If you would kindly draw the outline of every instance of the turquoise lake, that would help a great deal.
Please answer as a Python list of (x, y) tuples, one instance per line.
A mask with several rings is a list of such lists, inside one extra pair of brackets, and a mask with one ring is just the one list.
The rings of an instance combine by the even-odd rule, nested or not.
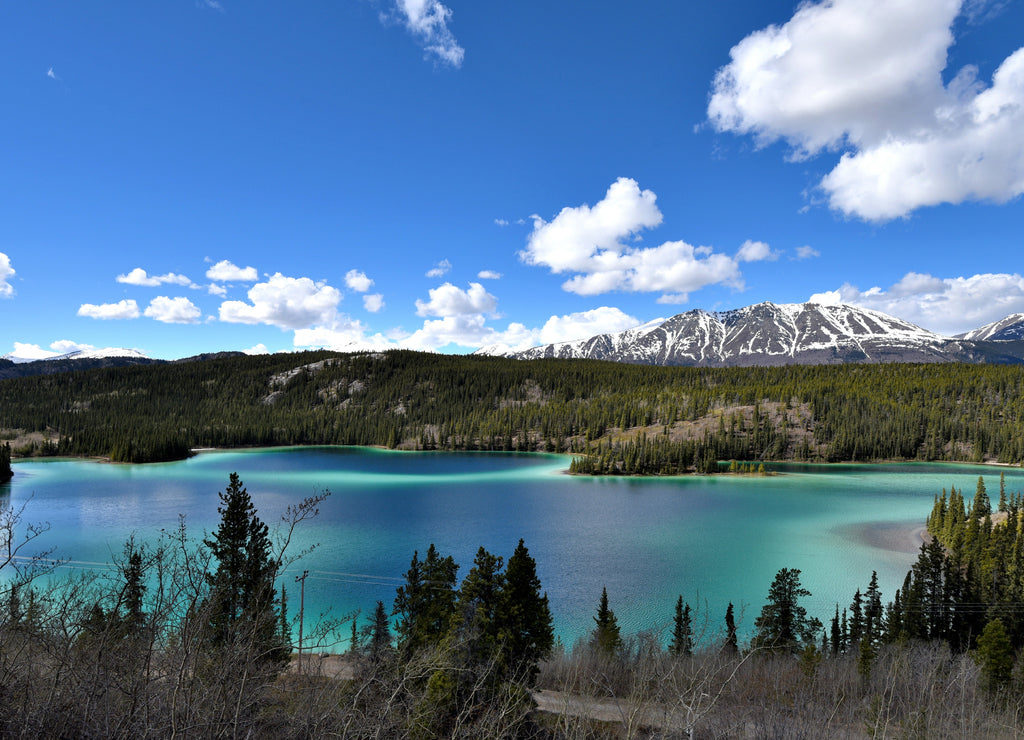
[(764, 477), (719, 476), (643, 479), (569, 477), (566, 457), (534, 454), (394, 452), (374, 449), (321, 447), (205, 452), (183, 462), (131, 466), (72, 460), (16, 462), (13, 482), (0, 486), (0, 497), (15, 507), (27, 503), (25, 520), (52, 525), (39, 544), (74, 562), (66, 567), (100, 571), (120, 552), (127, 537), (155, 541), (161, 528), (174, 529), (181, 514), (197, 540), (217, 526), (218, 494), (237, 471), (264, 519), (273, 527), (289, 505), (324, 489), (331, 491), (317, 519), (302, 524), (294, 550), (318, 543), (317, 549), (285, 574), (292, 615), (298, 609), (298, 587), (293, 578), (307, 568), (306, 619), (324, 610), (338, 617), (359, 609), (366, 620), (379, 598), (389, 607), (415, 550), (422, 555), (431, 542), (461, 565), (460, 578), (468, 571), (479, 546), (507, 558), (522, 537), (534, 558), (562, 640), (567, 645), (589, 632), (603, 586), (625, 633), (669, 626), (678, 594), (707, 618), (711, 636), (720, 633), (727, 604), (734, 602), (742, 634), (749, 634), (775, 573), (782, 567), (801, 569), (801, 583), (813, 593), (803, 603), (824, 622), (868, 584), (874, 569), (887, 601), (902, 583), (920, 545), (918, 535), (937, 492), (954, 485), (972, 497), (980, 474), (995, 505), (1002, 471), (1008, 491), (1024, 490), (1024, 471), (1016, 468), (941, 464), (839, 465), (778, 465), (779, 475)]

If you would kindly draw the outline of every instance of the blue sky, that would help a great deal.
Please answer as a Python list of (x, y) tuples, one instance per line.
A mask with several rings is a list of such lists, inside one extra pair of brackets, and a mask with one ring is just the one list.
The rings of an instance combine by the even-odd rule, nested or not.
[(696, 308), (723, 310), (760, 302), (842, 301), (881, 310), (946, 334), (964, 331), (1024, 310), (1020, 257), (1024, 215), (1024, 3), (1016, 0), (844, 0), (806, 5), (768, 0), (588, 2), (445, 0), (168, 0), (163, 2), (0, 2), (0, 141), (0, 353), (39, 356), (81, 347), (131, 347), (165, 359), (218, 350), (287, 351), (318, 347), (402, 347), (461, 352), (492, 344), (521, 347), (588, 336)]

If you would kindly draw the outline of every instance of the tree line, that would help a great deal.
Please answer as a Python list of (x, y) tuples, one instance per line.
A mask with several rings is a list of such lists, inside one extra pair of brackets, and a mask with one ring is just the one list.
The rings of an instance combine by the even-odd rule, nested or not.
[(408, 449), (543, 451), (573, 453), (579, 473), (618, 474), (670, 474), (711, 471), (719, 459), (761, 462), (774, 460), (857, 461), (892, 459), (1021, 462), (1024, 458), (1024, 370), (1016, 365), (872, 365), (717, 368), (654, 367), (585, 360), (516, 361), (504, 358), (440, 355), (407, 351), (343, 354), (322, 352), (236, 357), (158, 365), (110, 368), (0, 381), (0, 432), (38, 433), (43, 440), (15, 445), (13, 455), (96, 455), (127, 462), (179, 459), (195, 448), (316, 444), (371, 445)]

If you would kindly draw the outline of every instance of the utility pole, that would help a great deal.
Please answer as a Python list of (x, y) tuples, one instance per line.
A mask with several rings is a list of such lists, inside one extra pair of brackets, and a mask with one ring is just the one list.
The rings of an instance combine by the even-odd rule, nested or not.
[(298, 651), (299, 673), (303, 674), (303, 661), (302, 659), (303, 641), (304, 605), (304, 596), (305, 582), (309, 572), (308, 570), (304, 570), (302, 576), (296, 576), (295, 581), (301, 583), (300, 592), (299, 634), (298, 637)]

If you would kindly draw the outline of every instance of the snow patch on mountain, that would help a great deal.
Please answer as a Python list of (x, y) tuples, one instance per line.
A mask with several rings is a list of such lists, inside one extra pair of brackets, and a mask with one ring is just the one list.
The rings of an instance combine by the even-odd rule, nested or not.
[(957, 336), (968, 341), (1003, 341), (1024, 340), (1024, 313), (1015, 313), (1000, 320)]

